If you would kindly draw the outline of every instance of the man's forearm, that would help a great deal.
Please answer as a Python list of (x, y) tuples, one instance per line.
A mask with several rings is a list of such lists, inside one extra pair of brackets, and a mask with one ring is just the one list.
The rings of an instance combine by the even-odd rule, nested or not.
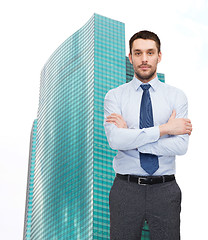
[(140, 129), (139, 129), (118, 128), (113, 124), (105, 123), (104, 125), (106, 134), (110, 147), (115, 150), (127, 150), (136, 149), (139, 147), (148, 143), (152, 143), (157, 141), (158, 140), (160, 135), (159, 131), (159, 127), (155, 127)]
[(168, 156), (183, 155), (187, 152), (189, 139), (189, 135), (187, 134), (185, 135), (172, 136), (165, 138), (161, 138), (156, 142), (144, 145), (140, 147), (138, 147), (138, 150), (139, 152), (152, 154), (159, 156)]

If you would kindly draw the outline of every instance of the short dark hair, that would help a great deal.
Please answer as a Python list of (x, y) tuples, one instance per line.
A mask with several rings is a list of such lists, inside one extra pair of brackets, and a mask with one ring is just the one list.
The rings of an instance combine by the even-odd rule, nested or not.
[(138, 32), (133, 35), (129, 41), (130, 54), (131, 53), (132, 55), (132, 47), (134, 40), (139, 39), (147, 39), (154, 40), (156, 42), (156, 46), (158, 50), (158, 54), (160, 51), (161, 43), (159, 38), (155, 33), (145, 30)]

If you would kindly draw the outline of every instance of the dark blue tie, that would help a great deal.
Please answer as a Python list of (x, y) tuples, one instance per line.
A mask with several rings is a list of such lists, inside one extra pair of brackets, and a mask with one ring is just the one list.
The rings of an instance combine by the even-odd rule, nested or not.
[[(150, 85), (150, 84), (143, 85), (142, 83), (141, 88), (143, 89), (143, 93), (141, 102), (140, 111), (140, 129), (145, 128), (153, 127), (154, 126), (153, 117), (151, 100), (149, 91)], [(159, 168), (158, 157), (158, 156), (152, 154), (140, 153), (140, 162), (141, 166), (147, 173), (151, 175)]]

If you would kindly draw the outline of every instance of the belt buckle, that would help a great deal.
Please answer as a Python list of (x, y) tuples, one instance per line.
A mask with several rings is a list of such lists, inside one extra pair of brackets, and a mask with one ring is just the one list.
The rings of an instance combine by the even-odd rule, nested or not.
[(148, 184), (142, 183), (141, 184), (141, 180), (145, 180), (147, 179), (143, 177), (139, 177), (138, 180), (138, 184), (140, 185), (144, 185), (144, 186)]

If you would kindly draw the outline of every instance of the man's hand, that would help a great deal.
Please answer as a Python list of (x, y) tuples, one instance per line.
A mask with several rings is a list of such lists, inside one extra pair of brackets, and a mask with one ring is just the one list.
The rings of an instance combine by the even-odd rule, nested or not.
[(167, 123), (160, 126), (159, 125), (160, 131), (160, 136), (167, 135), (165, 134), (174, 135), (180, 135), (187, 134), (191, 135), (192, 129), (192, 125), (190, 120), (189, 119), (181, 118), (175, 118), (176, 116), (176, 112), (177, 111), (173, 110), (172, 114)]
[(111, 115), (107, 116), (106, 122), (115, 124), (118, 128), (127, 128), (127, 125), (125, 121), (121, 115), (120, 114), (112, 113)]

